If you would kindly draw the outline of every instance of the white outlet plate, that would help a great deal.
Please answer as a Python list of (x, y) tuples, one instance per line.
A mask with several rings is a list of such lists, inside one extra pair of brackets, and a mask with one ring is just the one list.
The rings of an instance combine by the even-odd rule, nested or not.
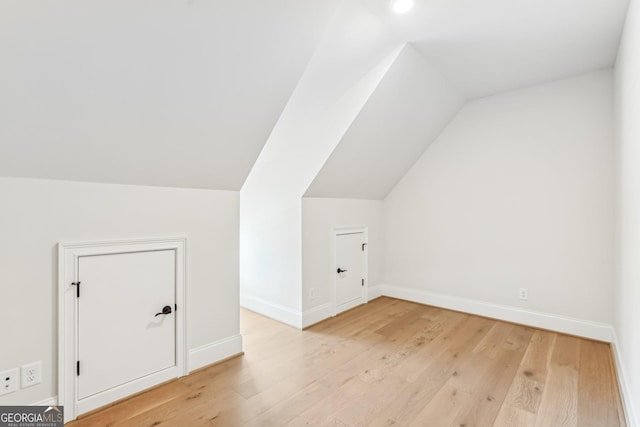
[(526, 288), (520, 288), (519, 291), (519, 299), (524, 301), (528, 300), (528, 289)]
[(17, 391), (19, 378), (18, 377), (19, 373), (17, 368), (0, 372), (0, 395), (2, 395)]
[(42, 366), (40, 361), (29, 364), (21, 366), (21, 384), (22, 388), (33, 386), (37, 384), (41, 383)]
[(311, 288), (309, 294), (309, 299), (313, 301), (316, 297), (316, 292), (315, 288)]

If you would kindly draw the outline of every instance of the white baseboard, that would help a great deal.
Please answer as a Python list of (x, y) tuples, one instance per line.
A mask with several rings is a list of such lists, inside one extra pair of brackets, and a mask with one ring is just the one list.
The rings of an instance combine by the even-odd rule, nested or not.
[(243, 349), (243, 341), (241, 335), (236, 335), (224, 339), (189, 350), (188, 371), (192, 371), (242, 353)]
[(303, 325), (303, 316), (301, 311), (295, 310), (257, 297), (241, 294), (240, 297), (240, 305), (245, 308), (271, 318), (299, 329), (302, 329)]
[(29, 406), (57, 406), (58, 404), (58, 400), (57, 396), (55, 396), (40, 401), (32, 404)]
[(613, 328), (609, 325), (570, 317), (484, 302), (408, 288), (386, 285), (382, 285), (382, 295), (463, 312), (497, 319), (578, 336), (611, 343), (613, 338)]
[(619, 387), (621, 391), (623, 405), (625, 412), (627, 424), (630, 427), (640, 427), (640, 421), (637, 413), (634, 407), (631, 390), (626, 378), (628, 378), (626, 366), (620, 350), (620, 345), (614, 329), (613, 332), (613, 338), (612, 347), (614, 355)]
[(367, 295), (368, 301), (371, 301), (384, 295), (382, 293), (383, 285), (378, 285), (374, 286), (370, 286), (367, 291)]
[(329, 303), (326, 303), (303, 312), (302, 321), (302, 327), (305, 328), (319, 322), (331, 317), (333, 313), (333, 304)]

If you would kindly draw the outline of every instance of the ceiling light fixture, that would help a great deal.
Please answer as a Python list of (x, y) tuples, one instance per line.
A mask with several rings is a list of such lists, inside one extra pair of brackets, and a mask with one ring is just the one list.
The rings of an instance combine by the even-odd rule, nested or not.
[(403, 14), (407, 12), (413, 8), (414, 4), (414, 0), (392, 0), (391, 5), (392, 10), (397, 14)]

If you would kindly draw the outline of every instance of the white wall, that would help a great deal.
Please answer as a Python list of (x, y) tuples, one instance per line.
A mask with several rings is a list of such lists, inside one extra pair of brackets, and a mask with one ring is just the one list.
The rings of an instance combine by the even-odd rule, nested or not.
[[(427, 293), (448, 296), (449, 300), (464, 305), (470, 300), (488, 303), (502, 313), (522, 313), (522, 309), (596, 322), (600, 331), (606, 331), (613, 318), (614, 168), (612, 71), (606, 70), (469, 102), (385, 200), (385, 283), (414, 294)], [(522, 287), (529, 289), (529, 301), (519, 301), (517, 290)]]
[(618, 280), (615, 298), (615, 316), (614, 323), (617, 337), (616, 348), (618, 356), (618, 369), (624, 376), (623, 393), (627, 399), (627, 412), (635, 421), (635, 425), (640, 425), (640, 344), (640, 241), (640, 3), (636, 0), (631, 0), (615, 71), (616, 129), (617, 133), (619, 178), (618, 259)]
[(343, 2), (326, 33), (241, 190), (240, 237), (241, 255), (240, 272), (241, 302), (243, 306), (297, 327), (302, 327), (302, 246), (301, 199), (304, 193), (353, 120), (400, 52), (402, 45), (393, 38), (386, 26), (363, 7)]
[[(374, 288), (382, 284), (383, 252), (383, 202), (375, 200), (338, 199), (320, 198), (302, 198), (302, 287), (303, 325), (307, 326), (330, 316), (333, 303), (332, 296), (333, 282), (336, 276), (335, 268), (334, 227), (367, 227), (368, 235), (368, 288)], [(310, 291), (315, 288), (316, 299), (310, 299)]]
[[(18, 367), (23, 364), (39, 360), (43, 362), (43, 384), (0, 397), (0, 405), (17, 404), (32, 404), (57, 395), (57, 244), (61, 241), (105, 240), (183, 235), (187, 236), (188, 349), (192, 350), (222, 340), (239, 338), (238, 265), (238, 191), (195, 190), (7, 178), (0, 178), (0, 337), (0, 370)], [(211, 354), (206, 351), (196, 354), (191, 352), (200, 364)], [(215, 353), (215, 344), (207, 351)]]

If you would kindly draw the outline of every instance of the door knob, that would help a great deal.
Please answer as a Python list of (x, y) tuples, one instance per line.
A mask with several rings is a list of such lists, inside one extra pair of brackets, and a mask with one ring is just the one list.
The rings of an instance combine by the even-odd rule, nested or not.
[(338, 274), (340, 274), (344, 272), (346, 272), (349, 270), (343, 270), (345, 269), (338, 268), (337, 271)]
[(167, 315), (172, 313), (172, 309), (171, 306), (167, 305), (164, 307), (163, 307), (162, 311), (158, 313), (156, 313), (154, 317), (156, 317), (160, 315)]

